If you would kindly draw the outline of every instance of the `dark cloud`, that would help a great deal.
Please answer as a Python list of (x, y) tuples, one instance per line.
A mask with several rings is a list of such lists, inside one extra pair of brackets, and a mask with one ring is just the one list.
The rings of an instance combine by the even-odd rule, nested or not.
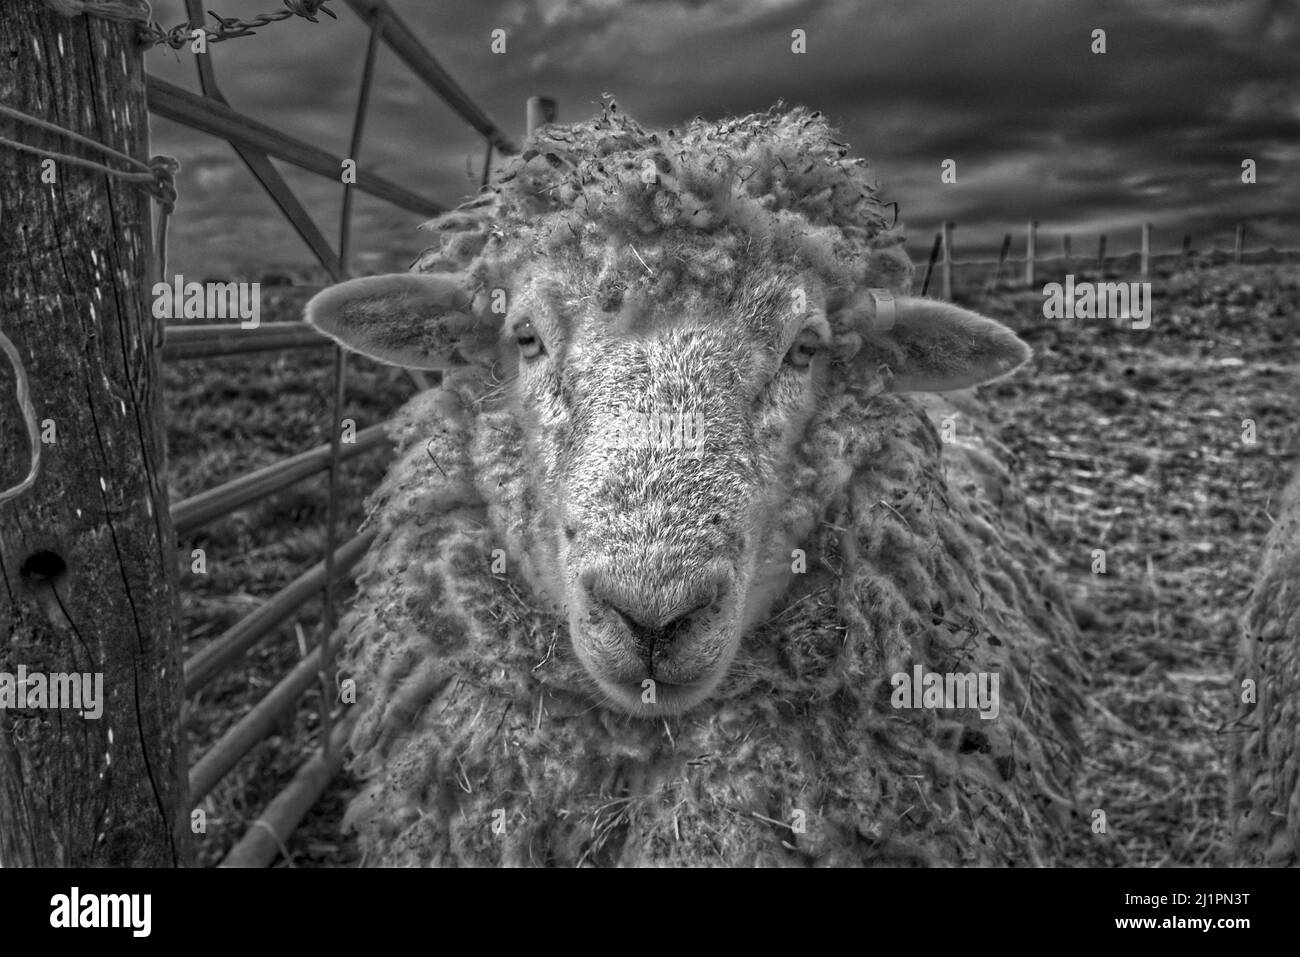
[[(1294, 0), (1101, 0), (874, 0), (454, 0), (392, 0), (393, 6), (462, 86), (512, 137), (520, 137), (525, 97), (543, 92), (559, 99), (562, 120), (591, 115), (606, 91), (647, 125), (673, 125), (690, 117), (762, 110), (779, 100), (826, 111), (899, 202), (920, 250), (943, 219), (955, 220), (964, 250), (995, 253), (1003, 234), (1036, 217), (1048, 234), (1073, 233), (1079, 246), (1109, 232), (1113, 248), (1132, 245), (1141, 221), (1156, 223), (1158, 244), (1177, 244), (1188, 231), (1205, 247), (1248, 217), (1254, 243), (1300, 246), (1300, 4)], [(278, 23), (212, 49), (223, 89), (238, 109), (341, 155), (347, 148), (367, 33), (345, 3), (335, 0), (338, 21)], [(154, 149), (177, 154), (185, 165), (172, 260), (240, 272), (310, 261), (299, 240), (280, 222), (228, 146), (170, 124), (154, 124)], [(386, 50), (380, 59), (361, 163), (447, 204), (472, 194), (483, 150), (480, 139)], [(417, 251), (416, 218), (377, 201), (359, 202), (355, 247), (392, 260)], [(339, 185), (295, 173), (294, 183), (334, 236)], [(194, 88), (191, 54), (154, 50), (148, 68), (167, 79)], [(267, 0), (229, 0), (220, 12), (244, 17), (274, 6)], [(156, 1), (155, 15), (167, 24), (184, 19), (182, 3)], [(1240, 163), (1247, 156), (1259, 163), (1258, 186), (1240, 184)], [(940, 162), (957, 161), (958, 184), (940, 184)], [(1092, 30), (1106, 30), (1107, 54), (1090, 52)], [(491, 31), (506, 30), (507, 54), (491, 52)], [(791, 53), (793, 29), (807, 32), (807, 54)]]

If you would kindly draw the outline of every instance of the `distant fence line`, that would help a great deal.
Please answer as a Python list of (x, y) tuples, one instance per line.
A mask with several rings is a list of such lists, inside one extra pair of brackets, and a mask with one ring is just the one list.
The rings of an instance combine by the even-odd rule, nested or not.
[[(957, 225), (951, 221), (944, 221), (931, 248), (921, 294), (927, 294), (935, 267), (939, 266), (940, 294), (944, 299), (953, 299), (953, 266), (974, 264), (957, 262), (954, 253), (953, 231)], [(1023, 259), (1009, 258), (1014, 235), (1006, 233), (999, 253), (995, 272), (988, 282), (994, 286), (1000, 281), (1009, 262), (1020, 262), (1024, 268), (1024, 285), (1034, 286), (1037, 264), (1047, 261), (1041, 254), (1038, 241), (1039, 220), (1029, 220), (1025, 230), (1025, 255)], [(1150, 278), (1153, 259), (1180, 255), (1186, 260), (1193, 255), (1190, 234), (1183, 234), (1181, 253), (1151, 254), (1152, 223), (1142, 223), (1139, 255), (1139, 275), (1144, 279)], [(1233, 262), (1240, 265), (1244, 252), (1247, 224), (1239, 221), (1234, 230)], [(1076, 260), (1072, 253), (1072, 235), (1065, 232), (1062, 236), (1062, 259), (1068, 264), (1075, 262), (1083, 265), (1091, 261), (1082, 257)], [(1107, 233), (1099, 236), (1095, 265), (1102, 269), (1107, 261)]]

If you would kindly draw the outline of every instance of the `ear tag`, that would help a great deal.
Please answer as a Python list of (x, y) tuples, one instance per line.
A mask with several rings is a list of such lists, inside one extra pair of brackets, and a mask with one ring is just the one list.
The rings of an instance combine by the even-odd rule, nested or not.
[(893, 328), (897, 320), (895, 299), (892, 293), (885, 289), (878, 289), (874, 288), (868, 290), (875, 306), (875, 316), (871, 326), (873, 332), (887, 331)]

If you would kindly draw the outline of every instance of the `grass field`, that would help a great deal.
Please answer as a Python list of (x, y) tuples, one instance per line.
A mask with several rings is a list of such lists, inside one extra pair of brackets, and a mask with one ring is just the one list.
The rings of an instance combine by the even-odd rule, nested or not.
[[(1087, 759), (1078, 793), (1083, 811), (1105, 810), (1107, 834), (1079, 833), (1071, 846), (1071, 863), (1099, 866), (1199, 865), (1223, 861), (1226, 767), (1235, 699), (1231, 675), (1238, 620), (1269, 520), (1270, 499), (1283, 485), (1289, 463), (1300, 458), (1300, 269), (1291, 261), (1232, 266), (1222, 255), (1164, 264), (1153, 278), (1154, 316), (1147, 332), (1113, 320), (1045, 320), (1042, 292), (987, 285), (987, 269), (958, 270), (955, 298), (1013, 326), (1036, 351), (1029, 368), (983, 392), (1059, 558), (1085, 632), (1085, 653), (1092, 677), (1084, 725)], [(327, 440), (332, 385), (328, 350), (180, 363), (166, 370), (170, 482), (173, 501)], [(322, 475), (203, 529), (179, 544), (188, 656), (322, 557), (326, 482)], [(218, 862), (313, 749), (321, 701), (312, 691), (293, 721), (287, 721), (203, 801), (210, 829), (199, 841), (202, 863)], [(206, 687), (188, 707), (186, 725), (191, 762), (266, 692), (317, 638), (321, 612), (318, 600), (259, 644), (243, 665)], [(279, 866), (350, 865), (357, 857), (337, 825), (354, 784), (343, 774), (289, 842)], [(385, 419), (414, 389), (403, 372), (351, 358), (346, 414), (360, 429)], [(363, 518), (362, 500), (383, 474), (379, 459), (369, 455), (343, 466), (341, 526), (350, 534)], [(296, 319), (311, 288), (281, 285), (264, 291), (263, 322)], [(189, 555), (196, 546), (207, 550), (207, 575), (191, 575)], [(1091, 571), (1097, 548), (1106, 550), (1106, 575)], [(1256, 442), (1243, 441), (1246, 419), (1254, 421)], [(1041, 282), (1059, 279), (1044, 267)]]

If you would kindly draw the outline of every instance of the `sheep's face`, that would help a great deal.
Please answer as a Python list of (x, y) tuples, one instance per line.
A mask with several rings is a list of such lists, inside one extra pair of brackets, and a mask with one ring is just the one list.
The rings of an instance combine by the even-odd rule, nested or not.
[(408, 274), (355, 279), (322, 292), (307, 307), (307, 320), (351, 349), (385, 361), (420, 369), (475, 364), (484, 375), (506, 379), (525, 450), (517, 468), (529, 491), (512, 515), (498, 503), (503, 535), (517, 543), (516, 567), (567, 616), (573, 649), (610, 705), (648, 717), (678, 713), (703, 701), (725, 676), (742, 639), (788, 582), (792, 548), (803, 544), (788, 520), (789, 464), (828, 384), (869, 376), (895, 390), (940, 391), (968, 386), (1002, 375), (1027, 359), (1029, 349), (1004, 326), (944, 302), (900, 297), (883, 312), (866, 290), (842, 292), (829, 315), (816, 280), (771, 268), (708, 284), (660, 284), (654, 295), (611, 294), (607, 276), (585, 276), (580, 262), (567, 271), (551, 265), (531, 281), (520, 279), (502, 317), (462, 274)]
[(556, 558), (549, 588), (567, 614), (573, 648), (610, 702), (636, 714), (678, 713), (705, 699), (727, 672), (747, 624), (767, 607), (773, 561), (789, 567), (790, 553), (772, 519), (782, 513), (785, 466), (814, 409), (832, 335), (815, 292), (792, 275), (744, 281), (722, 300), (688, 290), (654, 304), (624, 303), (602, 309), (597, 296), (565, 283), (534, 283), (513, 301), (503, 328), (507, 373), (517, 371), (513, 387), (535, 487), (550, 510), (542, 527), (554, 540), (540, 545)]

